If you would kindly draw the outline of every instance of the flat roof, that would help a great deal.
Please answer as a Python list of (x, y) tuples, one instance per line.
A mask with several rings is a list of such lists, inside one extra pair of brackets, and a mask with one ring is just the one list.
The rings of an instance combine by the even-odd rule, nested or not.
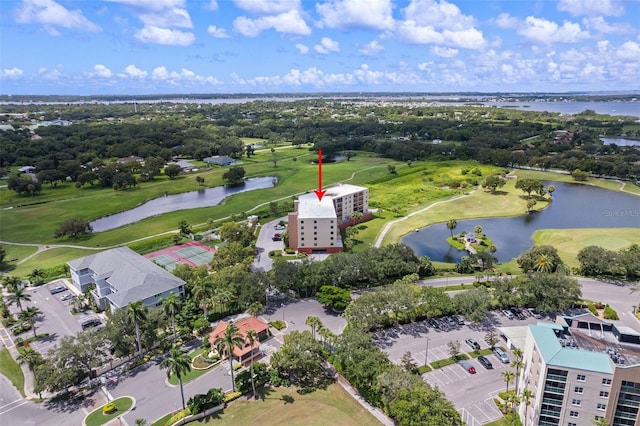
[(320, 202), (315, 193), (312, 192), (299, 196), (298, 201), (298, 215), (299, 219), (325, 219), (323, 218), (338, 219), (334, 208), (332, 197), (324, 196)]
[(325, 189), (327, 190), (325, 197), (338, 197), (363, 191), (369, 188), (347, 184), (338, 184), (336, 185)]

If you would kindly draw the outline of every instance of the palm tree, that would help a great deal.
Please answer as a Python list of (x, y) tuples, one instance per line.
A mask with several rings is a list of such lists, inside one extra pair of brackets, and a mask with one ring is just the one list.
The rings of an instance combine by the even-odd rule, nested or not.
[(31, 295), (26, 292), (25, 288), (21, 287), (15, 287), (11, 292), (7, 298), (9, 305), (17, 304), (15, 305), (19, 307), (20, 311), (24, 310), (23, 309), (22, 304), (23, 301), (31, 301)]
[(251, 316), (256, 317), (264, 312), (264, 308), (263, 306), (260, 302), (256, 301), (249, 305), (247, 309), (247, 314), (248, 312)]
[(245, 344), (245, 338), (239, 331), (236, 325), (232, 323), (229, 323), (226, 328), (225, 333), (214, 341), (214, 345), (220, 354), (225, 354), (228, 356), (230, 364), (230, 368), (233, 392), (235, 392), (235, 387), (233, 363), (233, 351), (235, 347), (242, 349)]
[(453, 238), (453, 231), (457, 226), (457, 222), (455, 219), (451, 219), (447, 221), (446, 225), (448, 229), (449, 229), (451, 233), (451, 237)]
[(552, 260), (549, 255), (545, 254), (540, 254), (536, 260), (534, 266), (534, 268), (537, 272), (548, 273), (552, 272), (553, 264)]
[(316, 331), (323, 325), (320, 319), (316, 316), (308, 316), (306, 319), (305, 324), (309, 326), (311, 328), (312, 334), (315, 340), (316, 335)]
[(333, 339), (335, 336), (331, 331), (330, 329), (323, 325), (322, 325), (318, 328), (317, 332), (321, 337), (325, 343), (325, 344), (329, 345), (329, 348), (331, 352), (332, 348)]
[(521, 397), (522, 403), (526, 404), (525, 405), (524, 426), (526, 426), (527, 418), (528, 408), (531, 404), (531, 400), (533, 396), (533, 392), (530, 389), (526, 388), (522, 391)]
[(476, 225), (474, 228), (475, 235), (476, 234), (481, 234), (483, 230), (482, 226), (480, 225)]
[(19, 354), (16, 360), (19, 364), (27, 364), (29, 369), (29, 370), (33, 372), (36, 366), (44, 363), (44, 360), (41, 354), (32, 348), (28, 348), (24, 349), (18, 349)]
[(24, 322), (28, 322), (33, 330), (34, 338), (37, 338), (35, 323), (35, 319), (40, 315), (42, 315), (42, 311), (35, 307), (31, 306), (26, 309), (20, 312), (18, 316), (19, 319)]
[(187, 355), (186, 351), (175, 345), (171, 349), (168, 357), (163, 360), (160, 366), (167, 369), (167, 377), (170, 378), (173, 374), (177, 377), (179, 382), (183, 409), (185, 409), (185, 403), (182, 379), (183, 375), (191, 371), (191, 358)]
[(147, 309), (141, 300), (131, 303), (127, 306), (126, 310), (128, 318), (134, 323), (136, 333), (136, 337), (138, 346), (138, 352), (142, 354), (142, 348), (140, 328), (140, 322), (146, 321), (147, 313)]
[(192, 288), (192, 292), (193, 296), (196, 300), (200, 300), (200, 307), (203, 309), (204, 317), (206, 320), (208, 316), (208, 299), (214, 294), (212, 282), (207, 278), (198, 278), (195, 282)]
[(515, 373), (511, 370), (506, 370), (501, 373), (501, 374), (506, 384), (506, 390), (507, 394), (509, 390), (509, 384), (513, 382), (515, 377)]
[(147, 426), (148, 424), (148, 423), (145, 419), (141, 418), (137, 418), (139, 419), (136, 419), (134, 425), (137, 426)]
[[(259, 341), (258, 339), (258, 335), (256, 331), (252, 329), (249, 329), (246, 334), (247, 342), (250, 346), (252, 350), (255, 343)], [(250, 372), (253, 394), (254, 398), (256, 394), (255, 386), (253, 370), (253, 361), (251, 361), (250, 368)]]
[(5, 276), (3, 279), (2, 284), (8, 292), (12, 292), (16, 289), (17, 289), (21, 282), (21, 281), (18, 277), (12, 276), (8, 275), (10, 276)]
[(35, 268), (37, 269), (33, 269), (29, 275), (30, 280), (35, 284), (33, 285), (39, 285), (42, 281), (38, 279), (44, 276), (43, 270)]
[(174, 343), (176, 340), (175, 315), (179, 312), (181, 304), (180, 296), (176, 293), (171, 292), (166, 298), (162, 300), (162, 308), (165, 314), (170, 316), (171, 320), (173, 335)]

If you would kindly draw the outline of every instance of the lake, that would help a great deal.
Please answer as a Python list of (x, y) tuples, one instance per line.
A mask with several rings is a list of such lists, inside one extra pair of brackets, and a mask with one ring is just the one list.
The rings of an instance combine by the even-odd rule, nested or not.
[[(500, 263), (509, 261), (532, 247), (533, 243), (532, 236), (535, 231), (541, 229), (608, 228), (640, 227), (640, 197), (629, 194), (604, 189), (587, 185), (556, 182), (545, 182), (545, 186), (554, 185), (556, 190), (553, 194), (553, 202), (544, 210), (527, 215), (504, 218), (458, 220), (453, 234), (464, 231), (473, 232), (475, 226), (480, 225), (487, 236), (492, 239), (497, 249), (495, 255)], [(445, 223), (438, 223), (402, 237), (401, 242), (412, 248), (418, 256), (427, 256), (434, 261), (457, 262), (468, 252), (456, 250), (445, 241), (451, 235)]]
[(640, 140), (636, 140), (621, 138), (607, 138), (601, 137), (600, 139), (604, 144), (608, 145), (615, 144), (619, 146), (640, 146)]
[(101, 232), (113, 229), (136, 222), (154, 216), (175, 211), (214, 206), (218, 204), (227, 197), (231, 195), (248, 191), (273, 187), (278, 182), (276, 177), (247, 178), (244, 184), (232, 187), (222, 186), (184, 193), (166, 196), (154, 199), (132, 209), (98, 219), (90, 223), (94, 232)]

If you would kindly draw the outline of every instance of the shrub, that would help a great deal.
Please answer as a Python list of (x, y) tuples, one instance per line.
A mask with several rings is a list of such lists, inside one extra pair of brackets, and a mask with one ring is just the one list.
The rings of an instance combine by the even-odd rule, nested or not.
[[(253, 364), (254, 383), (257, 388), (263, 385), (269, 381), (270, 375), (270, 371), (267, 370), (266, 364), (257, 362)], [(246, 393), (252, 391), (251, 376), (251, 372), (249, 368), (237, 374), (235, 379), (236, 385), (236, 389), (242, 393)]]
[(613, 320), (617, 320), (620, 318), (619, 317), (616, 311), (612, 309), (608, 304), (604, 308), (604, 319)]
[(237, 371), (238, 370), (242, 368), (243, 366), (244, 365), (240, 363), (236, 363), (235, 365), (234, 363), (233, 369)]
[(270, 382), (272, 386), (277, 387), (283, 386), (287, 387), (290, 386), (290, 382), (289, 378), (280, 376), (277, 369), (273, 368), (269, 370), (269, 382)]
[(200, 413), (208, 409), (216, 406), (220, 404), (224, 401), (225, 396), (223, 390), (220, 388), (212, 388), (205, 394), (197, 394), (192, 397), (188, 400), (187, 405), (191, 413), (196, 414)]
[(165, 426), (170, 426), (187, 416), (191, 414), (190, 408), (186, 408), (186, 409), (176, 412), (165, 424)]
[(274, 320), (276, 321), (272, 321), (269, 323), (270, 325), (278, 330), (282, 330), (282, 329), (286, 328), (286, 324), (284, 321), (280, 320)]
[(431, 367), (430, 367), (426, 365), (421, 365), (423, 366), (419, 366), (417, 370), (419, 375), (421, 375), (432, 370)]
[(105, 415), (113, 413), (116, 411), (117, 411), (116, 405), (113, 403), (109, 403), (104, 406), (103, 407), (102, 411)]
[(295, 254), (295, 250), (291, 248), (285, 248), (285, 252), (288, 254)]
[(233, 392), (228, 394), (224, 396), (224, 401), (225, 403), (230, 402), (240, 397), (242, 394), (241, 392), (237, 391), (238, 392)]
[(592, 314), (597, 316), (598, 314), (597, 310), (594, 304), (593, 303), (589, 303), (587, 306), (588, 309)]

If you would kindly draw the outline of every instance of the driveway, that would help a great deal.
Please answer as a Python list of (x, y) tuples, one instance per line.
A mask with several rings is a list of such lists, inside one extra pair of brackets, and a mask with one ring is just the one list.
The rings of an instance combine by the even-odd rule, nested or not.
[(284, 249), (284, 245), (283, 241), (273, 241), (273, 237), (275, 233), (284, 233), (286, 229), (284, 230), (276, 230), (275, 228), (280, 221), (288, 221), (286, 216), (266, 223), (262, 225), (256, 242), (256, 249), (257, 253), (253, 263), (253, 269), (259, 271), (268, 271), (272, 268), (273, 260), (268, 255), (269, 252), (273, 250), (280, 250)]

